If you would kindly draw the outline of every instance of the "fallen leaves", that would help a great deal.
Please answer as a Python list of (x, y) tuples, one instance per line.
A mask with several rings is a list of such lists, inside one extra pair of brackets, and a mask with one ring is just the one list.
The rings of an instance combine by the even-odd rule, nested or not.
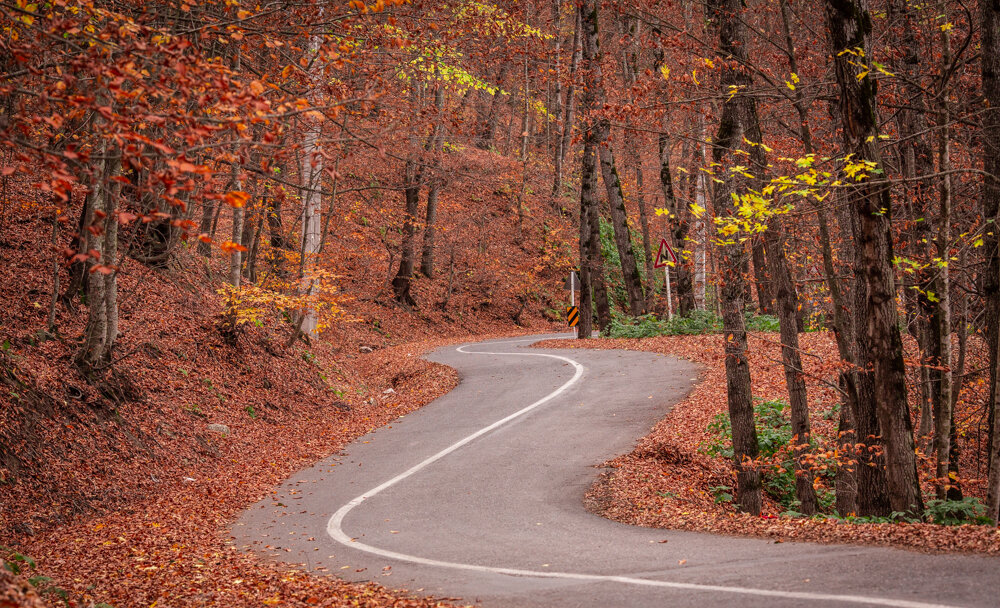
[[(587, 493), (587, 508), (607, 518), (634, 525), (772, 538), (779, 544), (788, 540), (894, 546), (930, 551), (1000, 554), (1000, 531), (986, 526), (941, 526), (929, 524), (849, 524), (831, 520), (778, 517), (783, 508), (765, 495), (765, 510), (763, 518), (738, 513), (727, 503), (717, 503), (710, 488), (737, 485), (729, 461), (710, 457), (698, 448), (709, 438), (706, 430), (715, 415), (726, 410), (723, 335), (669, 336), (645, 339), (553, 340), (535, 345), (546, 348), (628, 349), (674, 355), (702, 364), (700, 380), (686, 398), (674, 406), (650, 434), (640, 440), (633, 451), (603, 464), (609, 469)], [(802, 348), (813, 355), (805, 359), (814, 435), (830, 438), (837, 435), (836, 420), (826, 414), (838, 400), (830, 388), (815, 379), (835, 375), (840, 361), (831, 335), (816, 332), (801, 335)], [(788, 399), (782, 368), (773, 362), (781, 357), (771, 336), (750, 334), (750, 358), (754, 395), (766, 399)], [(963, 470), (975, 469), (975, 447), (973, 432), (963, 438)], [(975, 479), (965, 479), (966, 495), (982, 492), (982, 485)], [(965, 391), (981, 391), (983, 387), (967, 386)], [(976, 401), (971, 394), (966, 395), (968, 402)]]

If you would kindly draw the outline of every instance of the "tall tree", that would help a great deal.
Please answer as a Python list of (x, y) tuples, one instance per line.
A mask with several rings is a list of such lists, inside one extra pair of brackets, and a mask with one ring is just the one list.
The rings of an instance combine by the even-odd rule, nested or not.
[[(737, 472), (737, 485), (735, 501), (743, 512), (759, 515), (762, 506), (760, 473), (754, 462), (760, 452), (754, 420), (751, 379), (747, 354), (747, 338), (744, 317), (746, 282), (743, 272), (747, 255), (747, 242), (738, 238), (722, 236), (720, 240), (721, 305), (722, 309), (728, 408), (733, 437), (734, 465)], [(722, 103), (722, 113), (714, 141), (713, 160), (718, 167), (744, 144), (751, 101), (749, 94), (750, 76), (746, 70), (748, 37), (741, 0), (709, 0), (707, 13), (719, 35), (719, 53), (722, 64), (719, 85), (724, 92), (735, 91)], [(734, 212), (732, 195), (737, 189), (736, 175), (728, 175), (714, 191), (713, 206), (718, 216), (732, 216)]]
[[(645, 313), (645, 302), (641, 280), (634, 253), (621, 181), (615, 163), (615, 158), (610, 139), (611, 131), (611, 120), (603, 113), (590, 117), (590, 128), (592, 132), (593, 144), (597, 150), (602, 179), (607, 193), (613, 229), (631, 314), (637, 316)], [(594, 92), (595, 100), (591, 111), (603, 109), (606, 103), (606, 94), (601, 63), (602, 57), (599, 36), (599, 3), (595, 0), (586, 0), (583, 5), (582, 24), (583, 57), (586, 68), (585, 87)]]
[(1000, 314), (1000, 234), (997, 227), (1000, 213), (1000, 3), (996, 0), (979, 0), (979, 13), (981, 40), (981, 74), (985, 108), (983, 114), (981, 139), (984, 175), (980, 197), (981, 215), (985, 233), (984, 239), (986, 262), (981, 280), (984, 294), (989, 354), (990, 397), (988, 401), (990, 424), (989, 430), (988, 515), (996, 524), (1000, 515), (1000, 391), (996, 388), (1000, 382), (1000, 367), (997, 360)]
[[(858, 365), (866, 372), (870, 367), (874, 386), (874, 395), (859, 395), (859, 411), (875, 409), (885, 452), (887, 488), (892, 511), (923, 515), (923, 502), (918, 481), (911, 419), (906, 398), (907, 392), (903, 351), (895, 302), (892, 243), (890, 231), (891, 203), (888, 184), (862, 177), (848, 195), (848, 209), (856, 229), (857, 256), (854, 270), (857, 282), (855, 303), (858, 320)], [(845, 152), (852, 155), (850, 162), (871, 163), (873, 168), (882, 171), (876, 103), (876, 80), (854, 59), (860, 55), (870, 57), (870, 40), (872, 23), (867, 0), (827, 0), (826, 7), (828, 31), (832, 45), (842, 121)]]
[[(605, 280), (605, 274), (600, 239), (600, 210), (597, 198), (598, 177), (597, 172), (596, 133), (593, 128), (587, 128), (584, 133), (584, 144), (581, 159), (581, 185), (579, 225), (581, 272), (581, 317), (589, 324), (578, 331), (578, 338), (590, 338), (590, 318), (593, 314), (590, 305), (596, 309), (599, 328), (603, 331), (611, 321), (610, 307)], [(582, 113), (589, 117), (595, 107), (596, 101), (595, 89), (585, 86), (583, 93), (581, 107)], [(578, 35), (582, 38), (584, 25), (582, 13), (586, 6), (582, 5), (577, 8), (577, 23)]]

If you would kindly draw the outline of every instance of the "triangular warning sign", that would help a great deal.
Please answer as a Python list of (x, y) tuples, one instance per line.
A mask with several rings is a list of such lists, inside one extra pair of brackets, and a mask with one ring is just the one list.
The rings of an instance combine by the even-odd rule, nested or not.
[(669, 261), (676, 265), (677, 261), (676, 255), (666, 240), (661, 237), (659, 248), (654, 263), (654, 268), (662, 268), (668, 265), (668, 255), (669, 257)]

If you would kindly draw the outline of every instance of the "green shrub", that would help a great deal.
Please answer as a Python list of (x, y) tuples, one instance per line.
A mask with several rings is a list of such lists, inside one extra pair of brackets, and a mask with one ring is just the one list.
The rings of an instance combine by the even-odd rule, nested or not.
[(985, 524), (991, 523), (989, 518), (985, 516), (986, 508), (978, 498), (968, 497), (961, 500), (948, 500), (934, 499), (926, 502), (925, 517), (933, 523), (942, 525)]
[(618, 314), (613, 314), (611, 323), (604, 333), (604, 337), (619, 338), (641, 338), (668, 335), (698, 335), (712, 333), (717, 333), (721, 331), (721, 320), (712, 311), (699, 311), (695, 310), (686, 316), (675, 316), (670, 320), (660, 320), (653, 313), (633, 318)]
[(759, 315), (753, 314), (750, 310), (745, 313), (745, 322), (747, 331), (764, 332), (778, 332), (780, 328), (778, 318), (771, 315)]
[[(790, 422), (786, 412), (791, 408), (782, 400), (759, 401), (754, 408), (754, 417), (758, 443), (759, 456), (765, 460), (773, 457), (789, 444), (793, 435)], [(786, 507), (790, 508), (796, 505), (794, 463), (790, 457), (781, 462), (772, 464), (762, 469), (762, 486), (769, 495)], [(714, 417), (707, 430), (714, 436), (702, 446), (702, 450), (710, 455), (731, 459), (734, 455), (732, 444), (732, 428), (728, 413), (720, 413)]]
[[(604, 337), (619, 338), (642, 338), (666, 335), (699, 335), (719, 333), (723, 330), (722, 319), (711, 310), (695, 310), (684, 316), (676, 315), (670, 320), (660, 319), (651, 313), (637, 317), (630, 317), (613, 312), (612, 321), (604, 333)], [(776, 332), (779, 328), (777, 318), (769, 315), (755, 315), (749, 312), (745, 314), (747, 331), (759, 331)]]

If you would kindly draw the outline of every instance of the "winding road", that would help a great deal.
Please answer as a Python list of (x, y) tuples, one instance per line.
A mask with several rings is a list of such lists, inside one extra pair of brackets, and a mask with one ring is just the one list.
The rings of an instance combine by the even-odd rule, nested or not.
[(358, 581), (370, 580), (423, 595), (445, 596), (489, 607), (802, 606), (892, 606), (904, 608), (1000, 605), (1000, 558), (963, 555), (932, 555), (882, 548), (771, 541), (632, 527), (594, 516), (584, 508), (582, 498), (604, 461), (626, 451), (688, 391), (698, 371), (692, 364), (661, 355), (624, 351), (527, 349), (530, 343), (553, 335), (444, 347), (427, 358), (456, 368), (462, 381), (454, 391), (347, 446), (345, 451), (291, 477), (269, 498), (247, 510), (231, 530), (236, 543), (271, 558)]

